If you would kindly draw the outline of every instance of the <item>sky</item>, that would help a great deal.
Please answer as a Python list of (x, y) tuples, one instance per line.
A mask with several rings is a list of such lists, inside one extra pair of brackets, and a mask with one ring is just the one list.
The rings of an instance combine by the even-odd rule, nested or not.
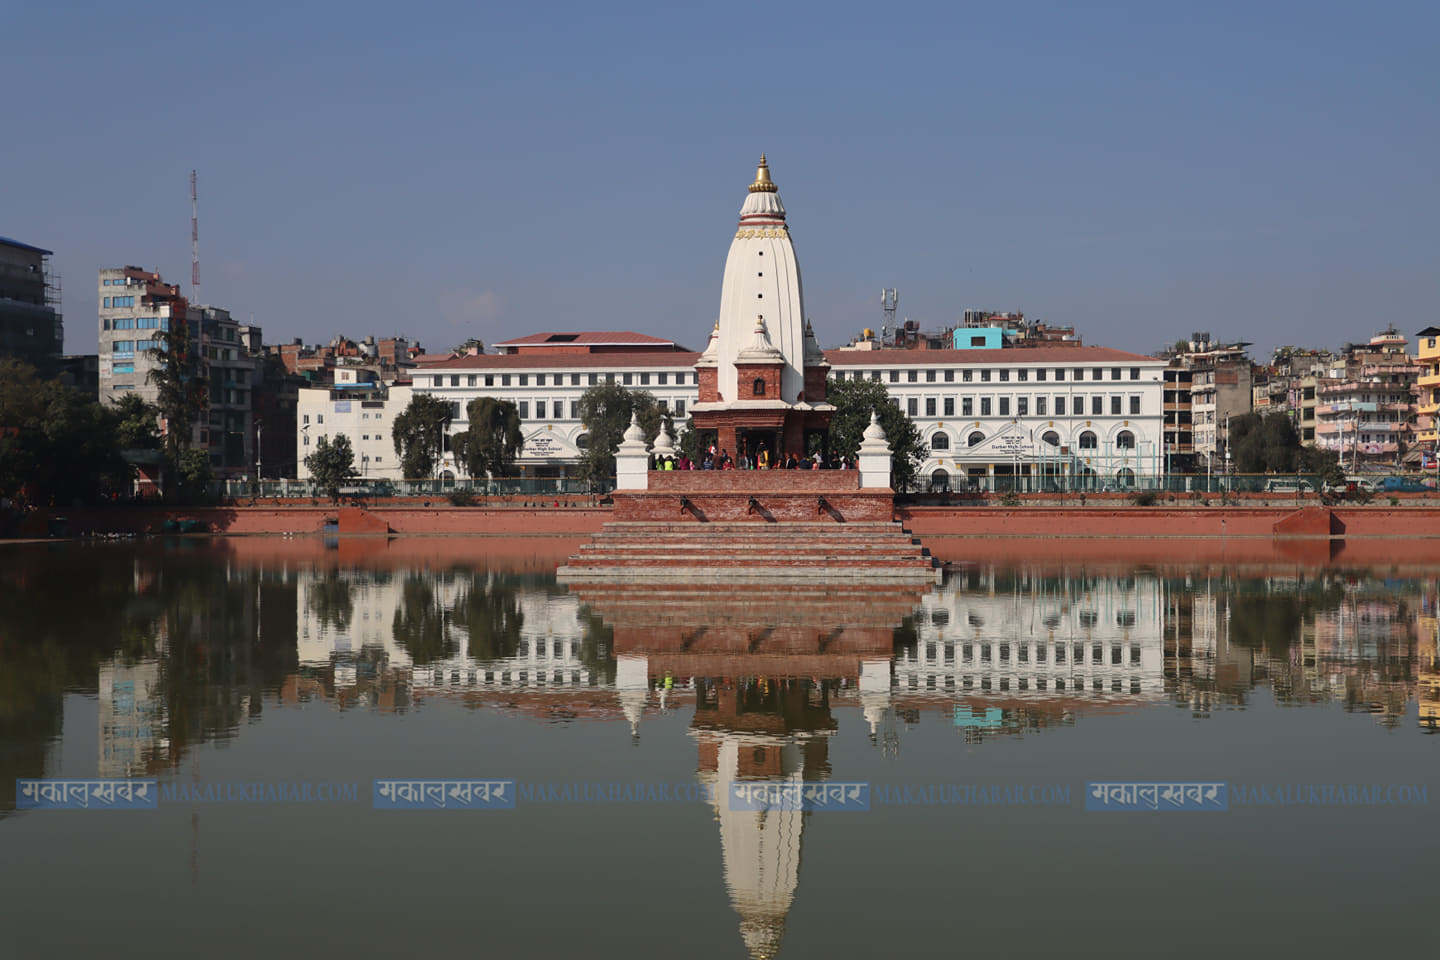
[(725, 256), (760, 152), (769, 155), (802, 270), (806, 311), (827, 348), (881, 323), (880, 289), (899, 288), (899, 315), (934, 331), (958, 322), (966, 309), (1023, 310), (1028, 318), (1074, 327), (1085, 343), (1149, 353), (1196, 331), (1253, 343), (1256, 360), (1281, 343), (1334, 348), (1395, 324), (1406, 336), (1440, 321), (1440, 57), (1440, 3), (1232, 2), (628, 3), (277, 2), (203, 3), (0, 0), (5, 39), (0, 234), (54, 251), (51, 267), (62, 276), (67, 352), (95, 351), (99, 269), (127, 265), (155, 269), (190, 292), (190, 170), (198, 170), (201, 299), (264, 328), (267, 343), (404, 335), (440, 352), (473, 336), (490, 343), (539, 331), (636, 330), (702, 349), (718, 310)]

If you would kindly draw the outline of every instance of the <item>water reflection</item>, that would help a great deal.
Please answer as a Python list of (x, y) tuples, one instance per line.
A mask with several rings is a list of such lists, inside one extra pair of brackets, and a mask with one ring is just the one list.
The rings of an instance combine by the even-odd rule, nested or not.
[(906, 738), (932, 726), (986, 751), (1097, 715), (1180, 708), (1202, 721), (1218, 711), (1244, 709), (1259, 695), (1290, 707), (1332, 706), (1397, 728), (1409, 714), (1428, 733), (1440, 723), (1440, 669), (1437, 665), (1437, 569), (1387, 576), (1365, 569), (1271, 565), (1236, 574), (1198, 567), (979, 562), (960, 567), (928, 592), (832, 585), (728, 588), (722, 596), (707, 584), (630, 587), (612, 584), (557, 585), (545, 566), (455, 554), (428, 566), (411, 555), (390, 561), (294, 548), (277, 556), (245, 542), (12, 547), (0, 580), (0, 818), (14, 812), (14, 780), (55, 774), (68, 694), (91, 696), (98, 705), (98, 776), (170, 775), (197, 746), (234, 739), (274, 709), (301, 703), (373, 712), (388, 724), (437, 700), (558, 723), (614, 722), (617, 743), (645, 744), (647, 722), (688, 713), (698, 781), (713, 788), (726, 889), (749, 954), (773, 957), (780, 949), (796, 892), (808, 813), (731, 811), (725, 801), (730, 783), (754, 779), (809, 781), (831, 778), (833, 743), (849, 729), (867, 736), (880, 763), (899, 765)]

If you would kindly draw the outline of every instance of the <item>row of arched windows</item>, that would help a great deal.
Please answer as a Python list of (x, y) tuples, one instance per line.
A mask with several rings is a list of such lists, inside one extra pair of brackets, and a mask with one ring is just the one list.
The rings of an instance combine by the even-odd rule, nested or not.
[[(1125, 450), (1135, 450), (1136, 442), (1133, 432), (1126, 430), (1116, 435), (1115, 444), (1116, 449)], [(1082, 450), (1093, 450), (1098, 448), (1098, 438), (1095, 432), (1087, 430), (1081, 433), (1078, 438), (1078, 448)], [(943, 432), (938, 432), (932, 436), (930, 443), (932, 451), (947, 451), (952, 447), (949, 435)], [(1041, 438), (1042, 442), (1052, 447), (1060, 447), (1060, 436), (1054, 431), (1046, 431)], [(972, 447), (977, 446), (987, 438), (982, 431), (974, 431), (967, 436), (967, 446)]]

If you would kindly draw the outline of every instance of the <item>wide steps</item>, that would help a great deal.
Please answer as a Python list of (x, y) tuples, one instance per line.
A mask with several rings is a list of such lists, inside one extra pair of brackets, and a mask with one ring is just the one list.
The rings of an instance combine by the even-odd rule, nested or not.
[(871, 578), (886, 582), (914, 582), (935, 578), (934, 562), (926, 548), (896, 522), (837, 523), (833, 522), (783, 522), (611, 521), (557, 572), (562, 579), (574, 582), (631, 578), (706, 583), (722, 580), (732, 582), (774, 579), (797, 582), (837, 579), (853, 583)]

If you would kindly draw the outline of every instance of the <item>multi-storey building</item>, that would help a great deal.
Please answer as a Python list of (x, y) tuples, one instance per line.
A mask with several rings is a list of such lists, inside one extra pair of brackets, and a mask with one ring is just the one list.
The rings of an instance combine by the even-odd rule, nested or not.
[(1182, 365), (1189, 368), (1192, 374), (1191, 395), (1194, 454), (1212, 470), (1225, 468), (1229, 445), (1229, 425), (1231, 418), (1251, 412), (1253, 400), (1252, 383), (1252, 364), (1246, 352), (1247, 343), (1221, 345), (1211, 342), (1207, 333), (1196, 333), (1187, 350), (1178, 356)]
[[(431, 394), (451, 404), (451, 434), (468, 430), (467, 409), (469, 402), (485, 395), (517, 404), (525, 442), (516, 463), (523, 477), (560, 478), (570, 476), (589, 439), (579, 417), (579, 400), (587, 389), (606, 382), (651, 392), (680, 426), (698, 397), (698, 381), (694, 366), (701, 356), (669, 340), (628, 332), (578, 332), (574, 333), (540, 333), (497, 344), (498, 353), (452, 357), (421, 365), (413, 375), (415, 394)], [(461, 475), (448, 448), (440, 468), (442, 477)]]
[(383, 382), (372, 368), (348, 365), (335, 369), (335, 382), (327, 386), (301, 388), (297, 391), (295, 448), (296, 477), (306, 479), (312, 475), (304, 460), (314, 452), (322, 436), (331, 440), (340, 435), (346, 436), (351, 443), (354, 468), (362, 479), (398, 480), (404, 479), (395, 450), (392, 432), (394, 421), (408, 406), (412, 395), (409, 380)]
[(1168, 472), (1190, 472), (1194, 464), (1193, 407), (1192, 394), (1193, 372), (1176, 358), (1166, 366), (1163, 372), (1163, 413), (1164, 431), (1162, 443), (1169, 462)]
[(1406, 339), (1391, 327), (1363, 345), (1347, 345), (1343, 376), (1318, 388), (1316, 436), (1318, 446), (1338, 452), (1343, 463), (1353, 469), (1393, 467), (1399, 463), (1413, 434), (1416, 409), (1417, 381), (1422, 367), (1408, 356)]
[(62, 352), (64, 339), (63, 320), (57, 309), (59, 302), (58, 284), (49, 271), (47, 259), (53, 252), (0, 236), (0, 356), (15, 356), (49, 373)]
[(99, 270), (99, 314), (100, 398), (114, 403), (131, 391), (153, 404), (159, 393), (149, 374), (158, 366), (148, 351), (162, 348), (165, 333), (184, 320), (194, 349), (200, 359), (200, 374), (208, 384), (207, 407), (196, 424), (189, 444), (209, 450), (212, 468), (220, 478), (244, 476), (254, 464), (254, 389), (261, 377), (262, 363), (251, 347), (261, 338), (258, 327), (246, 327), (246, 336), (227, 310), (210, 306), (192, 306), (175, 285), (165, 283), (159, 274), (128, 266)]
[(1432, 452), (1440, 448), (1440, 399), (1440, 329), (1432, 326), (1417, 332), (1417, 363), (1419, 367), (1417, 382), (1418, 396), (1415, 440), (1418, 445)]

